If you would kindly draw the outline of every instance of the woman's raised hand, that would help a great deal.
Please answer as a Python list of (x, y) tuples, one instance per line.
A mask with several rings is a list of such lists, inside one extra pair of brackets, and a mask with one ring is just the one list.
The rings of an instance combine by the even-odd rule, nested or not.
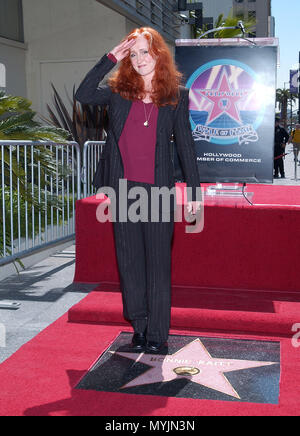
[(127, 56), (132, 46), (133, 47), (137, 41), (134, 39), (129, 40), (127, 39), (110, 51), (110, 53), (114, 55), (118, 62), (119, 62)]

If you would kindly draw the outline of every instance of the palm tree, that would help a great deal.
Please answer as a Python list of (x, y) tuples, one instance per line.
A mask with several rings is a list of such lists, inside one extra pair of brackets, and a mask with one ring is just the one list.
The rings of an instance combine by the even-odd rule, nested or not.
[[(224, 15), (220, 14), (214, 25), (214, 28), (225, 27), (237, 27), (241, 17), (235, 17), (231, 11), (227, 18), (224, 19)], [(221, 30), (213, 33), (213, 38), (233, 38), (241, 36), (241, 31), (238, 27), (238, 29), (231, 29)], [(250, 32), (254, 29), (256, 24), (256, 20), (252, 18), (249, 18), (243, 22), (246, 32), (246, 33)], [(193, 28), (194, 38), (196, 39), (203, 35), (208, 29), (206, 25), (201, 28), (197, 28), (194, 24)], [(195, 17), (195, 12), (190, 12), (191, 17)]]
[(290, 93), (290, 89), (284, 89), (278, 88), (276, 91), (276, 102), (279, 106), (279, 110), (281, 111), (281, 117), (283, 121), (284, 126), (286, 129), (288, 122), (287, 124), (288, 114), (288, 105), (290, 101), (290, 105), (296, 101), (297, 95)]
[[(19, 192), (19, 203), (21, 210), (25, 202), (30, 206), (34, 206), (36, 213), (44, 206), (38, 198), (37, 188), (35, 184), (25, 179), (25, 170), (23, 162), (24, 162), (25, 154), (29, 163), (33, 157), (35, 164), (34, 172), (37, 172), (36, 161), (40, 163), (40, 177), (46, 181), (46, 174), (52, 174), (57, 171), (52, 153), (41, 145), (25, 152), (23, 148), (20, 148), (18, 156), (15, 147), (9, 152), (6, 147), (2, 147), (0, 157), (1, 161), (1, 168), (5, 168), (3, 176), (4, 182), (0, 189), (0, 194), (5, 203), (10, 201), (10, 187), (12, 183), (13, 207), (13, 214), (15, 215), (17, 204), (14, 200)], [(31, 108), (31, 102), (23, 97), (8, 95), (3, 91), (0, 91), (0, 140), (7, 141), (11, 140), (50, 141), (56, 143), (66, 143), (70, 137), (70, 133), (62, 129), (51, 126), (44, 126), (34, 120), (36, 114)], [(5, 237), (7, 248), (7, 252), (10, 253), (10, 220), (6, 215), (6, 235), (2, 235), (0, 230), (0, 256), (4, 256), (4, 239)], [(48, 205), (59, 207), (59, 202), (54, 197), (48, 199)], [(2, 207), (0, 209), (0, 229), (2, 230), (4, 217)], [(60, 165), (59, 172), (61, 174), (66, 171)], [(33, 156), (30, 154), (33, 150)], [(17, 186), (20, 188), (17, 192)], [(5, 209), (6, 214), (9, 212)]]
[[(215, 24), (215, 28), (222, 27), (237, 27), (239, 22), (241, 18), (233, 15), (232, 11), (224, 21), (224, 16), (222, 13), (217, 19)], [(233, 38), (241, 36), (241, 29), (237, 28), (238, 29), (226, 29), (218, 31), (214, 33), (214, 38)], [(251, 33), (254, 29), (256, 25), (256, 20), (253, 18), (248, 18), (247, 20), (243, 20), (243, 23), (246, 33)]]
[(22, 97), (17, 97), (10, 95), (6, 95), (4, 91), (0, 91), (0, 140), (40, 140), (58, 142), (67, 142), (70, 134), (63, 129), (50, 126), (44, 126), (33, 119), (37, 115), (30, 107), (32, 102)]
[(82, 150), (85, 142), (88, 141), (102, 141), (105, 137), (108, 125), (108, 115), (106, 106), (95, 106), (84, 104), (79, 104), (75, 98), (75, 85), (73, 88), (73, 95), (71, 100), (67, 93), (67, 97), (72, 108), (73, 109), (69, 112), (64, 103), (62, 98), (57, 91), (53, 83), (51, 84), (54, 94), (54, 106), (56, 113), (47, 103), (47, 108), (50, 116), (50, 120), (44, 117), (40, 117), (49, 124), (59, 128), (63, 128), (69, 132), (73, 139), (73, 140), (77, 142)]

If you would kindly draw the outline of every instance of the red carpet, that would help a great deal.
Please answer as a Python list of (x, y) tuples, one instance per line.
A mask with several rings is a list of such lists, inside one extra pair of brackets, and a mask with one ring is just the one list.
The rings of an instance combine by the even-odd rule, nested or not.
[[(180, 328), (240, 332), (291, 336), (291, 326), (299, 322), (300, 304), (300, 294), (291, 294), (287, 293), (207, 289), (179, 287), (174, 287), (172, 294), (172, 305), (171, 328)], [(99, 287), (69, 311), (69, 321), (90, 323), (128, 325), (122, 316), (122, 302), (121, 295), (118, 291), (118, 285), (108, 284)]]
[[(236, 204), (232, 201), (227, 200), (222, 204), (212, 201), (206, 203), (204, 215), (205, 222), (203, 231), (198, 234), (185, 234), (185, 223), (175, 223), (172, 259), (172, 285), (217, 288), (269, 290), (290, 291), (299, 291), (299, 268), (295, 267), (295, 259), (300, 259), (300, 187), (271, 186), (250, 185), (247, 190), (255, 193), (253, 200), (256, 205), (251, 207), (245, 200)], [(76, 268), (74, 281), (98, 283), (105, 281), (110, 282), (119, 282), (111, 223), (99, 224), (96, 219), (96, 211), (100, 201), (93, 197), (77, 201), (76, 208)]]
[(255, 203), (263, 204), (252, 207), (246, 203), (238, 204), (210, 204), (205, 207), (205, 225), (203, 233), (186, 236), (183, 223), (176, 223), (174, 237), (172, 274), (173, 292), (171, 333), (214, 337), (276, 341), (281, 342), (281, 372), (279, 405), (254, 404), (238, 402), (188, 399), (78, 390), (74, 388), (87, 371), (121, 331), (133, 331), (123, 320), (121, 301), (118, 284), (102, 282), (118, 282), (111, 223), (99, 224), (96, 220), (96, 209), (99, 202), (93, 197), (78, 201), (76, 208), (76, 268), (75, 281), (103, 283), (65, 315), (24, 346), (0, 366), (0, 416), (222, 416), (299, 416), (300, 387), (300, 349), (292, 346), (292, 325), (300, 322), (299, 262), (300, 256), (300, 187), (254, 186)]
[[(292, 347), (290, 338), (267, 337), (266, 340), (277, 340), (281, 341), (282, 371), (280, 387), (280, 405), (270, 405), (160, 397), (76, 390), (74, 388), (87, 370), (122, 330), (129, 331), (127, 327), (67, 323), (67, 316), (64, 316), (23, 347), (0, 366), (0, 416), (8, 416), (154, 416), (194, 416), (221, 415), (246, 416), (266, 415), (270, 416), (299, 415), (300, 386), (300, 368), (299, 349)], [(212, 333), (206, 334), (199, 331), (199, 335), (212, 337), (221, 335)], [(221, 337), (241, 338), (241, 335), (225, 335)], [(248, 336), (249, 339), (265, 339), (262, 337)], [(188, 330), (175, 333), (188, 334)]]

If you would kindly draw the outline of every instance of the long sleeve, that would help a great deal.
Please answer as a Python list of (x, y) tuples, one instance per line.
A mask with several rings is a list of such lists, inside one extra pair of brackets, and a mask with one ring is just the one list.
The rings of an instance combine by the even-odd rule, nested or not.
[(192, 135), (190, 122), (189, 119), (189, 89), (183, 89), (183, 95), (179, 103), (176, 114), (174, 125), (174, 137), (178, 153), (182, 166), (187, 186), (192, 188), (192, 195), (187, 197), (189, 201), (201, 199), (196, 197), (196, 188), (200, 186), (200, 179), (198, 170), (197, 159), (194, 140)]
[(100, 60), (87, 74), (81, 83), (75, 94), (75, 99), (84, 104), (97, 105), (102, 105), (109, 104), (110, 99), (112, 92), (108, 85), (99, 85), (99, 82), (101, 82), (105, 76), (105, 75), (109, 73), (116, 64), (112, 59), (105, 54)]

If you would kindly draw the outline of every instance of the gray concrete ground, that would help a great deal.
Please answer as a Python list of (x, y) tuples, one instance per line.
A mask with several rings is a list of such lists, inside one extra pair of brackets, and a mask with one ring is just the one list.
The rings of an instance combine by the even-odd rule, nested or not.
[[(4, 347), (0, 337), (0, 364), (4, 361), (21, 347), (25, 343), (31, 339), (65, 313), (75, 304), (85, 297), (97, 285), (79, 284), (73, 284), (75, 264), (75, 247), (74, 243), (67, 248), (52, 255), (18, 274), (14, 274), (0, 282), (0, 300), (21, 302), (21, 307), (17, 310), (0, 309), (0, 326), (4, 325), (6, 332), (6, 343)], [(294, 156), (292, 152), (292, 146), (288, 144), (287, 149), (288, 154), (285, 159), (285, 166), (286, 178), (273, 180), (275, 185), (300, 185), (300, 181), (294, 181)], [(297, 166), (298, 172), (300, 178), (300, 166)], [(0, 328), (0, 334), (3, 329)]]
[[(298, 164), (297, 167), (297, 179), (299, 180), (295, 180), (295, 169), (294, 160), (293, 145), (289, 143), (286, 147), (286, 153), (288, 153), (284, 160), (285, 172), (285, 174), (286, 178), (284, 179), (278, 178), (280, 179), (274, 179), (274, 185), (285, 185), (289, 186), (294, 185), (300, 186), (300, 167)], [(300, 155), (299, 153), (298, 159), (300, 159)]]
[(5, 328), (6, 333), (5, 344), (0, 339), (0, 364), (4, 361), (21, 347), (25, 343), (27, 342), (65, 313), (75, 304), (87, 295), (87, 293), (96, 287), (96, 285), (72, 284), (73, 280), (75, 267), (75, 243), (69, 247), (54, 254), (26, 270), (8, 277), (0, 282), (0, 301), (8, 302), (12, 301), (21, 303), (20, 309), (16, 310), (0, 309), (0, 322)]

